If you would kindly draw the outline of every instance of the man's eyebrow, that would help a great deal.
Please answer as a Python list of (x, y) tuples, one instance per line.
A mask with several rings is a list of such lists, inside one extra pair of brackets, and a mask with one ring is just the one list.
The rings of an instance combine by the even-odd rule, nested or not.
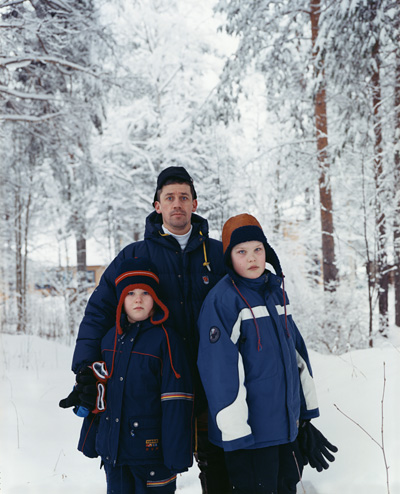
[[(189, 196), (189, 193), (185, 192), (180, 192), (176, 194), (179, 195)], [(175, 194), (174, 192), (169, 192), (165, 194), (167, 195), (166, 196), (176, 195)]]

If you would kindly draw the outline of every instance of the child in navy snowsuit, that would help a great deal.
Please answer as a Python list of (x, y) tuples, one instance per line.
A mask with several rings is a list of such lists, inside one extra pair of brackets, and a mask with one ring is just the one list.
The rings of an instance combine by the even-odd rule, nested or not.
[[(235, 494), (295, 494), (304, 464), (308, 463), (319, 470), (329, 467), (325, 458), (332, 462), (334, 458), (327, 449), (337, 451), (309, 421), (319, 416), (319, 412), (311, 367), (305, 343), (291, 315), (289, 302), (283, 287), (283, 276), (278, 257), (269, 244), (258, 221), (252, 215), (242, 214), (231, 218), (224, 225), (222, 235), (224, 260), (229, 272), (209, 293), (204, 302), (198, 321), (200, 338), (198, 365), (209, 406), (209, 440), (224, 449), (227, 468)], [(265, 270), (265, 262), (272, 264), (276, 274)], [(301, 431), (298, 442), (299, 426)]]
[[(102, 340), (102, 355), (104, 363), (93, 364), (92, 369), (98, 373), (96, 385), (103, 385), (104, 391), (96, 393), (97, 400), (93, 412), (85, 419), (78, 448), (86, 455), (92, 457), (100, 455), (106, 471), (108, 494), (144, 494), (148, 492), (166, 494), (176, 492), (176, 473), (187, 470), (192, 464), (192, 435), (193, 395), (190, 371), (179, 337), (163, 325), (168, 317), (168, 309), (158, 297), (158, 275), (155, 266), (147, 259), (132, 258), (122, 262), (118, 268), (115, 282), (118, 299), (116, 326), (109, 331)], [(86, 396), (90, 391), (91, 381), (86, 389)]]

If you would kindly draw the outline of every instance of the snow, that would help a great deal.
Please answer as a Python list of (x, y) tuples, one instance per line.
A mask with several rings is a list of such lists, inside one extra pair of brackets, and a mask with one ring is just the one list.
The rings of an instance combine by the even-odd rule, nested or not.
[[(81, 494), (106, 493), (104, 471), (99, 469), (100, 459), (88, 459), (76, 450), (81, 420), (70, 411), (58, 408), (58, 401), (68, 394), (73, 384), (73, 376), (70, 370), (73, 348), (51, 340), (45, 340), (35, 336), (0, 334), (0, 390), (2, 399), (0, 413), (0, 492), (7, 494), (58, 494), (75, 492)], [(354, 351), (340, 356), (326, 355), (310, 352), (319, 397), (321, 417), (313, 422), (339, 449), (336, 460), (327, 471), (320, 473), (306, 466), (302, 484), (297, 491), (309, 494), (387, 494), (385, 466), (381, 449), (366, 433), (337, 410), (336, 406), (366, 430), (377, 442), (381, 442), (381, 405), (385, 366), (386, 382), (383, 406), (385, 451), (389, 467), (391, 494), (400, 493), (400, 435), (398, 413), (400, 406), (400, 394), (398, 388), (398, 378), (400, 371), (400, 338), (377, 342), (377, 348)], [(197, 465), (179, 477), (177, 492), (183, 494), (201, 494)], [(399, 330), (393, 327), (392, 334)]]

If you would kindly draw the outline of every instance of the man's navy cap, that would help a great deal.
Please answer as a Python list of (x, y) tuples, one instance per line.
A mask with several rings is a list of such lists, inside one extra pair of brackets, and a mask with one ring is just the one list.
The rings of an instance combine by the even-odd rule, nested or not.
[(184, 167), (178, 166), (170, 166), (162, 171), (159, 175), (157, 181), (157, 185), (154, 197), (153, 206), (157, 199), (157, 192), (162, 189), (163, 185), (168, 181), (172, 179), (177, 179), (178, 183), (181, 182), (186, 182), (192, 185), (193, 189), (192, 188), (193, 194), (193, 200), (197, 198), (197, 195), (193, 185), (193, 180)]

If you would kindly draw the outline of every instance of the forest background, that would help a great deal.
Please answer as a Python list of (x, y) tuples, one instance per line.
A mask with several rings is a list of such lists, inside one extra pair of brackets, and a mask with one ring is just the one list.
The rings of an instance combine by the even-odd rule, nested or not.
[(151, 212), (156, 176), (169, 165), (184, 165), (194, 178), (199, 199), (199, 213), (208, 219), (212, 236), (219, 239), (224, 221), (231, 215), (249, 211), (261, 221), (270, 242), (280, 256), (296, 320), (312, 350), (340, 354), (350, 349), (367, 347), (400, 327), (400, 3), (387, 0), (271, 0), (208, 0), (200, 2), (192, 0), (70, 0), (0, 0), (0, 168), (1, 234), (0, 329), (2, 333), (35, 334), (73, 345), (92, 281), (87, 276), (87, 265), (107, 265), (126, 244), (143, 237), (145, 217)]

